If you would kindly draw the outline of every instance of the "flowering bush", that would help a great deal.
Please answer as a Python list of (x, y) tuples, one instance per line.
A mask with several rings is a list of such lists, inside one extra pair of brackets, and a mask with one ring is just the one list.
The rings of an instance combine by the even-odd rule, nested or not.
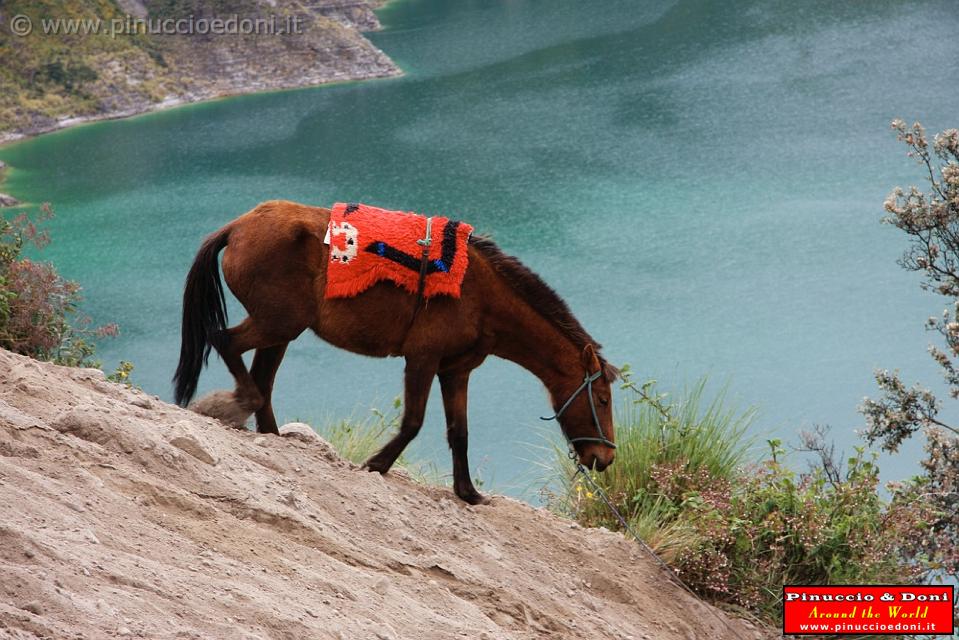
[[(939, 334), (944, 343), (944, 349), (931, 344), (928, 351), (940, 366), (951, 397), (959, 399), (959, 369), (955, 360), (959, 355), (959, 131), (951, 129), (938, 134), (930, 147), (924, 128), (917, 122), (910, 128), (900, 119), (891, 123), (899, 140), (909, 147), (908, 155), (918, 162), (928, 184), (928, 192), (912, 185), (907, 191), (897, 187), (886, 199), (884, 221), (907, 233), (911, 243), (899, 263), (906, 269), (922, 273), (922, 288), (947, 297), (950, 305), (941, 316), (927, 319), (926, 328)], [(896, 495), (905, 500), (917, 495), (927, 496), (935, 506), (930, 525), (920, 540), (920, 551), (931, 565), (954, 575), (959, 573), (959, 430), (941, 417), (941, 402), (931, 391), (920, 386), (907, 387), (895, 372), (877, 371), (876, 379), (883, 396), (878, 400), (866, 398), (861, 408), (867, 423), (866, 437), (871, 442), (879, 442), (886, 451), (896, 452), (903, 441), (922, 431), (925, 437), (925, 459), (921, 461), (922, 475), (895, 487)]]
[(698, 508), (690, 522), (700, 536), (700, 544), (686, 548), (676, 564), (679, 573), (692, 579), (702, 593), (755, 611), (770, 620), (779, 616), (781, 587), (785, 584), (858, 584), (909, 583), (919, 581), (925, 568), (912, 562), (915, 539), (920, 535), (932, 509), (923, 499), (884, 501), (878, 493), (878, 469), (875, 464), (875, 454), (867, 456), (863, 448), (858, 448), (839, 480), (831, 479), (820, 466), (801, 474), (783, 466), (781, 443), (771, 440), (769, 457), (748, 469), (735, 481), (727, 508)]
[(91, 329), (89, 319), (78, 312), (78, 306), (81, 300), (79, 284), (62, 278), (50, 264), (31, 260), (21, 255), (25, 246), (41, 249), (49, 243), (49, 235), (39, 227), (53, 216), (51, 208), (45, 203), (33, 219), (28, 213), (21, 213), (9, 220), (0, 217), (0, 347), (28, 356), (71, 366), (97, 366), (93, 359), (95, 351), (94, 338), (117, 334), (116, 324)]

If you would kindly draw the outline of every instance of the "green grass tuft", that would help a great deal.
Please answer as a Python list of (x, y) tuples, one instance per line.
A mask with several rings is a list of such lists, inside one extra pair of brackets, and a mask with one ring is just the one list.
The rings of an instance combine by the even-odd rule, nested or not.
[[(398, 396), (387, 413), (373, 408), (369, 415), (358, 419), (353, 417), (331, 421), (317, 421), (301, 420), (314, 427), (317, 433), (330, 443), (340, 456), (356, 464), (362, 464), (383, 447), (398, 430), (402, 413), (402, 400)], [(443, 476), (434, 463), (410, 459), (406, 454), (402, 454), (397, 460), (394, 466), (404, 469), (417, 481), (432, 484), (444, 484)]]
[[(651, 475), (652, 470), (681, 466), (707, 474), (717, 482), (730, 482), (748, 457), (755, 441), (746, 435), (755, 420), (756, 410), (752, 408), (739, 412), (727, 406), (725, 388), (707, 403), (704, 397), (708, 379), (702, 378), (667, 408), (664, 395), (652, 397), (652, 384), (635, 388), (654, 401), (650, 402), (628, 400), (616, 420), (616, 436), (617, 450), (615, 462), (603, 474), (594, 474), (595, 481), (612, 497), (627, 519), (665, 524), (673, 515), (664, 503), (656, 482)], [(559, 508), (577, 513), (578, 518), (597, 525), (613, 526), (616, 522), (601, 503), (578, 503), (576, 494), (585, 490), (581, 482), (569, 481), (576, 468), (564, 449), (555, 448), (555, 461), (562, 469), (560, 484), (565, 495)]]

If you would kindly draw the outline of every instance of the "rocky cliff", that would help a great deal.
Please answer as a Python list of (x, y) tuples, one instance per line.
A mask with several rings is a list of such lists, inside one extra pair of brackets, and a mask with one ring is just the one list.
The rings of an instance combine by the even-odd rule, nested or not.
[(472, 507), (456, 500), (449, 489), (419, 485), (401, 473), (371, 474), (345, 461), (308, 429), (287, 427), (284, 438), (239, 431), (105, 379), (98, 370), (61, 368), (0, 351), (0, 638), (193, 638), (520, 639), (524, 638), (713, 639), (755, 638), (757, 634), (733, 620), (729, 630), (718, 613), (675, 587), (636, 544), (606, 530), (586, 530), (547, 512), (504, 497), (494, 497), (490, 506)]
[(233, 94), (314, 85), (328, 82), (398, 75), (399, 69), (359, 32), (380, 27), (369, 0), (67, 0), (60, 2), (10, 1), (0, 5), (0, 142), (55, 129), (85, 120), (126, 116), (158, 108)]

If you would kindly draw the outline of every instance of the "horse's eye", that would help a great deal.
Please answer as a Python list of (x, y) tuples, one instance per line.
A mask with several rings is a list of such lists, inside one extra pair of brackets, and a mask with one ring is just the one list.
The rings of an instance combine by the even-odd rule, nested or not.
[(602, 398), (599, 398), (599, 401), (602, 406), (608, 406), (609, 404), (609, 399), (604, 397), (600, 397)]

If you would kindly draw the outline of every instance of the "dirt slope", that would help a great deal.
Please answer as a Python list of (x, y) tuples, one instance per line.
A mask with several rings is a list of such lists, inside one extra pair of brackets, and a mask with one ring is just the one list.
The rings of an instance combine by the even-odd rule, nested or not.
[(497, 496), (489, 506), (470, 507), (454, 499), (448, 489), (420, 486), (400, 474), (372, 475), (337, 457), (323, 441), (307, 435), (267, 437), (237, 430), (105, 380), (99, 371), (59, 368), (0, 351), (0, 638), (416, 638), (734, 638), (704, 607), (671, 585), (634, 544), (611, 532), (584, 529), (512, 499)]

